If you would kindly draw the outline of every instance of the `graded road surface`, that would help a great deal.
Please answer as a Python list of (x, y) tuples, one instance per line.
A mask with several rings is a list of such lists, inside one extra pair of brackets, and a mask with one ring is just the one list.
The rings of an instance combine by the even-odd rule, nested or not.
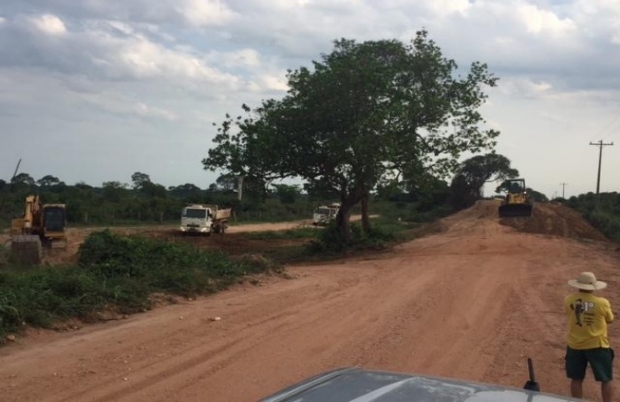
[[(566, 319), (563, 310), (563, 297), (570, 289), (565, 282), (584, 270), (592, 270), (610, 286), (600, 293), (610, 299), (614, 308), (620, 307), (620, 258), (615, 245), (599, 240), (599, 234), (562, 206), (540, 205), (531, 221), (513, 220), (512, 227), (500, 224), (494, 202), (483, 202), (472, 208), (443, 220), (435, 233), (399, 246), (388, 253), (319, 266), (288, 267), (291, 278), (262, 277), (260, 286), (242, 285), (220, 294), (160, 308), (122, 320), (89, 326), (70, 333), (35, 334), (0, 350), (0, 400), (5, 401), (145, 401), (199, 401), (220, 402), (255, 401), (292, 383), (325, 370), (352, 365), (395, 371), (445, 376), (522, 387), (527, 379), (527, 357), (533, 358), (541, 390), (568, 396), (568, 386), (563, 370)], [(588, 373), (584, 397), (590, 400), (599, 400), (597, 387)], [(611, 326), (611, 342), (620, 346), (619, 323)], [(591, 237), (585, 241), (571, 236)]]

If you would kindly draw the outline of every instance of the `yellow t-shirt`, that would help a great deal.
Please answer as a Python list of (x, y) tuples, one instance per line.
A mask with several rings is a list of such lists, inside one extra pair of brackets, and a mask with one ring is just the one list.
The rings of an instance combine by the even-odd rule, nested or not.
[(569, 318), (568, 346), (574, 349), (608, 348), (610, 347), (607, 329), (607, 324), (614, 320), (614, 316), (609, 301), (605, 298), (594, 296), (593, 294), (584, 292), (579, 292), (570, 295), (565, 298), (565, 308)]

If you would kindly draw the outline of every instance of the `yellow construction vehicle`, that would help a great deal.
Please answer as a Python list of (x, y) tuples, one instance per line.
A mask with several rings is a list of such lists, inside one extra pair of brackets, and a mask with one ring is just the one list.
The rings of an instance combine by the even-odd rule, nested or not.
[(20, 218), (16, 218), (11, 221), (11, 248), (13, 253), (19, 259), (24, 262), (31, 263), (38, 263), (41, 258), (41, 252), (42, 248), (50, 249), (67, 248), (66, 227), (66, 208), (65, 204), (42, 204), (39, 195), (31, 195), (26, 197), (24, 215)]
[(532, 216), (533, 210), (533, 204), (527, 191), (524, 179), (520, 178), (521, 179), (510, 179), (505, 181), (499, 188), (507, 193), (499, 208), (499, 217), (527, 217)]

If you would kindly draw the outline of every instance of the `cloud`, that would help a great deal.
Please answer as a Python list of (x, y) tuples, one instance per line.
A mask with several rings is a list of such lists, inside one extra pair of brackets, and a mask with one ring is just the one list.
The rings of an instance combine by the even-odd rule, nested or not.
[(224, 25), (236, 17), (238, 15), (230, 10), (224, 2), (217, 0), (181, 0), (177, 10), (185, 19), (186, 21), (195, 26), (220, 26)]
[(82, 0), (77, 2), (73, 0), (55, 0), (52, 5), (48, 0), (29, 0), (26, 4), (22, 4), (17, 0), (8, 0), (9, 4), (5, 8), (14, 13), (25, 13), (32, 14), (37, 13), (41, 10), (52, 10), (56, 13), (72, 18), (83, 20), (91, 19), (102, 20), (114, 19), (134, 23), (147, 23), (159, 25), (171, 24), (180, 26), (195, 27), (220, 26), (234, 18), (236, 14), (231, 9), (225, 0), (160, 0), (155, 3), (150, 0), (105, 1), (99, 0)]
[[(543, 141), (531, 133), (540, 130), (555, 138), (548, 143), (564, 143), (594, 140), (580, 137), (597, 130), (596, 122), (610, 120), (620, 106), (620, 2), (609, 0), (272, 0), (134, 0), (120, 1), (84, 0), (4, 0), (0, 24), (0, 124), (9, 133), (0, 152), (0, 161), (8, 161), (23, 150), (23, 139), (49, 138), (50, 132), (78, 155), (89, 155), (88, 161), (100, 167), (91, 173), (75, 168), (84, 160), (70, 155), (61, 162), (51, 156), (38, 155), (36, 169), (43, 173), (50, 166), (70, 166), (57, 174), (70, 182), (77, 172), (90, 175), (92, 181), (113, 180), (127, 181), (133, 170), (145, 171), (168, 186), (189, 181), (207, 181), (198, 163), (210, 146), (214, 133), (210, 123), (221, 121), (226, 112), (237, 113), (242, 103), (257, 105), (262, 99), (281, 96), (287, 89), (286, 70), (306, 66), (332, 50), (332, 41), (343, 37), (359, 40), (397, 38), (408, 42), (420, 28), (426, 28), (447, 57), (454, 58), (464, 70), (472, 61), (484, 61), (500, 79), (497, 88), (489, 89), (490, 99), (484, 110), (488, 124), (503, 129), (500, 144), (524, 165), (532, 152), (526, 141)], [(113, 155), (119, 144), (130, 149), (148, 144), (149, 156), (139, 160), (145, 165), (137, 169), (129, 154)], [(540, 155), (530, 175), (551, 169)], [(109, 154), (90, 152), (90, 141)], [(567, 159), (550, 159), (554, 170)], [(608, 127), (600, 135), (611, 135), (615, 127)], [(114, 172), (101, 167), (113, 161)], [(620, 162), (608, 161), (620, 173)], [(562, 147), (555, 146), (552, 153), (560, 155)], [(9, 167), (0, 162), (1, 171), (11, 171)], [(577, 171), (574, 182), (584, 175)]]
[(62, 20), (56, 16), (51, 14), (46, 14), (30, 18), (30, 20), (36, 28), (45, 34), (50, 35), (61, 35), (66, 33), (67, 31), (66, 27)]
[[(32, 22), (37, 28), (36, 32), (30, 31), (22, 19), (17, 18), (0, 38), (0, 42), (8, 52), (8, 57), (0, 58), (0, 64), (12, 67), (41, 68), (72, 75), (85, 76), (94, 81), (119, 80), (143, 80), (159, 78), (169, 80), (184, 79), (183, 85), (194, 86), (199, 82), (228, 85), (232, 87), (243, 85), (240, 79), (234, 75), (218, 69), (207, 63), (206, 59), (195, 52), (181, 48), (171, 47), (150, 37), (157, 30), (140, 26), (133, 27), (119, 21), (84, 21), (76, 25), (75, 30), (68, 30), (62, 20), (55, 16), (47, 14), (27, 18), (28, 23)], [(22, 44), (20, 48), (9, 44), (19, 38)], [(63, 36), (52, 41), (43, 36)]]
[(526, 32), (535, 34), (539, 36), (546, 35), (554, 35), (559, 37), (568, 36), (575, 32), (576, 26), (574, 22), (568, 18), (562, 19), (552, 11), (542, 9), (532, 4), (520, 4), (517, 9), (517, 15), (526, 28)]

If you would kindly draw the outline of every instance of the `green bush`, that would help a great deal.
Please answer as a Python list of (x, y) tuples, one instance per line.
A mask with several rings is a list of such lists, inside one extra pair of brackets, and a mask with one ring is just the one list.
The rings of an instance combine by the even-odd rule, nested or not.
[(10, 253), (7, 247), (0, 245), (0, 268), (2, 268), (8, 266), (10, 259)]
[(167, 242), (138, 236), (130, 237), (119, 236), (107, 230), (90, 235), (79, 250), (79, 264), (86, 269), (108, 278), (122, 277), (141, 281), (154, 291), (164, 291), (189, 296), (215, 291), (232, 283), (235, 279), (248, 273), (263, 272), (262, 267), (243, 261), (232, 259), (220, 251), (202, 250), (187, 244)]
[(282, 271), (280, 267), (263, 258), (248, 256), (233, 259), (218, 251), (206, 251), (190, 246), (139, 237), (125, 237), (106, 230), (91, 234), (80, 248), (78, 265), (66, 267), (51, 267), (26, 270), (6, 269), (0, 271), (0, 335), (2, 340), (8, 332), (18, 331), (24, 324), (39, 327), (48, 327), (58, 320), (75, 317), (84, 320), (96, 320), (96, 313), (108, 309), (125, 314), (151, 308), (150, 295), (157, 292), (188, 296), (212, 293), (225, 288), (246, 274), (270, 271)]
[(372, 220), (371, 229), (368, 233), (363, 233), (360, 222), (351, 223), (351, 238), (348, 242), (343, 238), (341, 233), (336, 226), (335, 221), (330, 222), (318, 236), (316, 240), (311, 241), (307, 246), (308, 253), (317, 254), (339, 254), (349, 250), (372, 250), (382, 249), (386, 247), (397, 239), (396, 234), (407, 227), (392, 221), (382, 219)]
[(596, 209), (592, 211), (584, 213), (585, 218), (595, 227), (598, 229), (609, 238), (620, 242), (620, 215), (614, 215), (608, 212), (603, 211)]
[(574, 196), (567, 200), (557, 200), (564, 203), (570, 207), (581, 212), (586, 219), (606, 236), (611, 239), (620, 241), (620, 193), (615, 192), (595, 194), (591, 192), (590, 193)]

